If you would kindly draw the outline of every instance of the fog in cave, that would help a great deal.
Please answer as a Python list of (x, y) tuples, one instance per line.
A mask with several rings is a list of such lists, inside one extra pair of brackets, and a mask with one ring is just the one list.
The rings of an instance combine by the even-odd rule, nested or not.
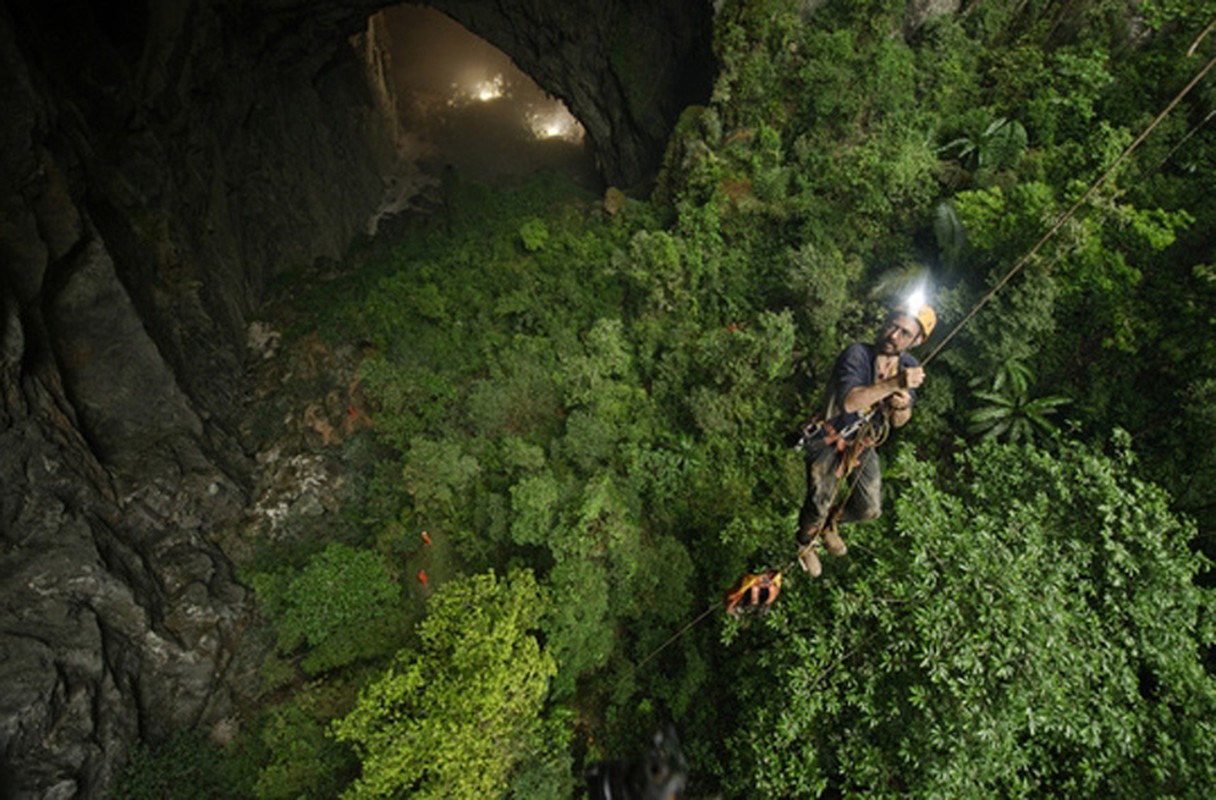
[(584, 129), (559, 100), (549, 95), (514, 65), (507, 55), (441, 13), (426, 7), (403, 5), (383, 11), (392, 44), (391, 58), (404, 126), (414, 141), (421, 169), (436, 177), (446, 168), (454, 168), (459, 179), (500, 185), (516, 182), (540, 170), (558, 171), (589, 189), (598, 190), (601, 182), (584, 141)]

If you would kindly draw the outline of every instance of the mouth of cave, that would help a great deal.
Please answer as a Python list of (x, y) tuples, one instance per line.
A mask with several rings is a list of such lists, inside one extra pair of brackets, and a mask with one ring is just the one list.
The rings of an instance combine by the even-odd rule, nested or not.
[(553, 172), (591, 191), (600, 191), (601, 181), (582, 126), (561, 101), (545, 92), (503, 52), (442, 13), (425, 6), (401, 5), (380, 11), (388, 37), (391, 71), (406, 155), (423, 181), (458, 179), (499, 187), (521, 183), (540, 172)]

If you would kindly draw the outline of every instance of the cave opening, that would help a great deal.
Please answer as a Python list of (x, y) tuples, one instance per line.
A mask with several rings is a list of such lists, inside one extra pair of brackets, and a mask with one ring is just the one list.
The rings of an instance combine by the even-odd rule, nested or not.
[(426, 6), (407, 4), (383, 9), (373, 23), (383, 27), (390, 63), (390, 73), (403, 137), (401, 147), (406, 166), (398, 183), (398, 193), (422, 192), (444, 180), (472, 181), (494, 186), (508, 186), (524, 181), (539, 172), (553, 172), (588, 190), (598, 192), (604, 188), (583, 127), (561, 100), (549, 94), (499, 49), (438, 10)]

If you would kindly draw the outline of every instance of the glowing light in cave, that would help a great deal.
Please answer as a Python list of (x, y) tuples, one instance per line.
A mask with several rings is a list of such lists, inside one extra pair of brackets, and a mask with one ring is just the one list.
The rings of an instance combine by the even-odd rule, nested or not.
[(421, 6), (403, 5), (387, 8), (382, 12), (390, 55), (385, 63), (391, 66), (403, 127), (417, 144), (419, 172), (427, 175), (449, 166), (462, 178), (483, 181), (512, 180), (543, 168), (564, 171), (591, 186), (598, 186), (598, 174), (585, 144), (586, 132), (565, 106), (521, 71), (505, 53), (435, 10)]
[(485, 102), (502, 96), (501, 86), (493, 82), (483, 82), (477, 87), (475, 96), (477, 100)]
[(530, 109), (525, 116), (526, 124), (536, 139), (560, 139), (572, 142), (582, 142), (584, 130), (576, 118), (559, 101), (555, 101), (541, 110)]
[(509, 96), (509, 83), (503, 74), (499, 73), (489, 78), (475, 78), (462, 82), (451, 83), (451, 95), (447, 102), (448, 107), (461, 108), (473, 102), (488, 102)]

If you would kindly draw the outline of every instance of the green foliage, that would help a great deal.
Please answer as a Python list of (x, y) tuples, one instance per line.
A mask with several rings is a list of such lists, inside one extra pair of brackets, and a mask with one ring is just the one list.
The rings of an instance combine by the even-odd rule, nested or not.
[(526, 250), (530, 252), (535, 252), (542, 249), (549, 239), (549, 231), (543, 220), (533, 219), (524, 223), (520, 228), (520, 236)]
[(357, 765), (349, 748), (335, 741), (328, 733), (328, 726), (335, 716), (349, 709), (351, 692), (342, 684), (331, 685), (315, 684), (307, 687), (286, 703), (269, 709), (261, 728), (261, 742), (270, 756), (259, 771), (252, 795), (260, 800), (284, 800), (300, 798), (314, 798), (318, 800), (336, 797)]
[(511, 776), (509, 790), (506, 797), (516, 800), (564, 800), (575, 795), (575, 772), (570, 748), (574, 721), (572, 712), (568, 709), (557, 707), (542, 720), (542, 730), (535, 748), (521, 762)]
[(510, 491), (514, 518), (511, 524), (511, 538), (517, 543), (527, 545), (544, 544), (553, 529), (555, 516), (561, 496), (562, 486), (550, 471), (528, 476), (512, 486)]
[(1000, 367), (989, 391), (975, 391), (974, 396), (985, 404), (972, 409), (968, 415), (968, 432), (986, 438), (1007, 438), (1014, 442), (1033, 439), (1037, 435), (1053, 434), (1058, 428), (1048, 417), (1053, 416), (1060, 406), (1070, 402), (1069, 398), (1059, 395), (1030, 398), (1029, 394), (1031, 374), (1025, 365), (1015, 361), (1006, 361)]
[(338, 543), (332, 543), (312, 558), (304, 569), (254, 576), (254, 585), (277, 630), (277, 649), (286, 655), (304, 646), (310, 650), (302, 665), (308, 673), (317, 674), (358, 660), (393, 652), (402, 633), (398, 605), (400, 590), (377, 554)]
[[(1211, 638), (1208, 603), (1185, 545), (1194, 532), (1126, 461), (1072, 440), (1058, 452), (985, 441), (955, 463), (943, 460), (969, 426), (993, 439), (1042, 437), (1069, 396), (1070, 436), (1095, 438), (1119, 423), (1135, 430), (1145, 472), (1160, 476), (1202, 523), (1213, 502), (1206, 396), (1215, 380), (1210, 273), (1216, 142), (1205, 127), (1183, 141), (1207, 100), (1189, 100), (970, 323), (932, 366), (912, 425), (900, 430), (925, 461), (904, 452), (887, 472), (888, 519), (850, 533), (851, 552), (814, 585), (791, 580), (768, 619), (730, 626), (724, 646), (706, 625), (691, 630), (645, 669), (635, 666), (747, 568), (786, 561), (803, 475), (780, 437), (811, 412), (834, 357), (849, 340), (872, 338), (883, 287), (929, 264), (944, 326), (958, 321), (1043, 234), (1189, 77), (1195, 65), (1181, 56), (1206, 23), (1198, 11), (1162, 1), (1141, 5), (1155, 31), (1132, 43), (1122, 2), (975, 4), (906, 32), (907, 3), (740, 0), (715, 11), (715, 46), (721, 68), (710, 106), (687, 109), (673, 134), (654, 196), (605, 215), (600, 203), (543, 180), (509, 192), (453, 185), (442, 224), (420, 223), (323, 292), (324, 329), (372, 350), (361, 371), (388, 464), (377, 466), (369, 536), (384, 552), (430, 565), (400, 543), (424, 527), (444, 543), (444, 573), (415, 647), (403, 631), (322, 625), (315, 646), (302, 610), (279, 635), (328, 686), (355, 666), (320, 654), (348, 650), (348, 631), (403, 651), (335, 730), (356, 750), (364, 772), (351, 794), (569, 796), (574, 752), (618, 755), (658, 713), (677, 716), (705, 792), (731, 795), (1184, 795), (1209, 789), (1211, 685), (1194, 656)], [(287, 795), (308, 773), (288, 768), (295, 729), (317, 763), (328, 763), (315, 733), (329, 716), (282, 707), (266, 735), (268, 772)], [(635, 108), (648, 96), (627, 46), (633, 24), (619, 19), (608, 45)], [(288, 618), (287, 589), (303, 572), (279, 572), (259, 588), (277, 620)], [(531, 666), (517, 696), (499, 689), (513, 657)], [(527, 566), (536, 579), (458, 575)], [(281, 660), (279, 686), (290, 686), (293, 665)], [(573, 741), (573, 717), (596, 743)], [(502, 617), (503, 640), (484, 621)]]
[(354, 745), (362, 764), (362, 774), (343, 796), (352, 797), (410, 796), (419, 798), (496, 797), (504, 795), (513, 769), (529, 760), (529, 754), (544, 751), (541, 738), (547, 730), (540, 715), (555, 665), (532, 634), (548, 604), (530, 572), (516, 571), (500, 581), (492, 572), (448, 582), (432, 596), (428, 615), (418, 627), (418, 645), (401, 651), (392, 667), (362, 692), (354, 709), (333, 726), (338, 740)]
[(1209, 23), (1216, 12), (1216, 3), (1211, 0), (1201, 0), (1197, 2), (1190, 0), (1145, 0), (1138, 10), (1148, 24), (1157, 30), (1172, 22), (1181, 21), (1190, 21), (1198, 25)]
[(112, 795), (120, 800), (211, 800), (215, 798), (250, 797), (254, 770), (247, 754), (226, 752), (197, 732), (184, 732), (175, 735), (159, 745), (153, 746), (137, 743), (116, 782)]
[(1092, 125), (1095, 120), (1101, 91), (1110, 83), (1109, 56), (1101, 47), (1063, 47), (1049, 54), (1044, 65), (1044, 72), (1035, 79), (1035, 91), (1026, 105), (1027, 122), (1037, 141), (1046, 144), (1054, 144), (1065, 138), (1084, 138), (1085, 128)]
[(612, 588), (602, 563), (566, 557), (550, 571), (548, 582), (555, 595), (570, 600), (555, 605), (545, 621), (545, 634), (556, 646), (555, 656), (561, 671), (554, 687), (556, 697), (567, 698), (575, 692), (577, 677), (604, 667), (615, 646), (615, 621), (610, 613)]
[[(1134, 477), (1125, 437), (1112, 457), (1072, 442), (1065, 458), (1028, 447), (986, 444), (960, 455), (956, 472), (938, 471), (903, 450), (890, 472), (900, 490), (889, 523), (854, 534), (851, 563), (817, 583), (783, 591), (784, 606), (771, 614), (764, 629), (734, 643), (741, 661), (735, 700), (744, 711), (728, 744), (733, 764), (727, 790), (777, 796), (901, 794), (919, 796), (1204, 796), (1216, 788), (1211, 752), (1216, 740), (1209, 718), (1216, 705), (1216, 681), (1203, 667), (1199, 651), (1213, 641), (1212, 594), (1193, 585), (1205, 561), (1188, 549), (1194, 526), (1170, 513), (1168, 495)], [(773, 685), (783, 686), (782, 703), (765, 701)]]
[(732, 3), (723, 10), (715, 29), (715, 47), (721, 66), (714, 90), (714, 102), (738, 116), (731, 124), (751, 125), (763, 121), (785, 121), (780, 99), (784, 92), (772, 92), (773, 87), (785, 85), (797, 68), (796, 37), (801, 27), (792, 3), (775, 0), (764, 0), (754, 3)]
[(981, 253), (1016, 253), (1028, 250), (1045, 228), (1044, 223), (1052, 218), (1056, 209), (1054, 193), (1050, 186), (1039, 183), (1026, 183), (1006, 191), (1000, 187), (961, 192), (955, 195), (952, 202), (967, 234), (968, 241)]
[(1006, 395), (995, 392), (976, 391), (975, 397), (987, 404), (973, 409), (968, 415), (968, 432), (979, 435), (984, 438), (998, 438), (1007, 437), (1013, 442), (1032, 439), (1037, 435), (1051, 434), (1057, 430), (1056, 425), (1047, 418), (1057, 413), (1058, 407), (1069, 402), (1069, 398), (1057, 394), (1030, 399), (1023, 394)]
[[(1209, 401), (1216, 393), (1216, 377), (1207, 377), (1182, 386), (1182, 411), (1180, 415), (1186, 425), (1185, 440), (1191, 442), (1203, 442), (1216, 441), (1216, 407)], [(1183, 470), (1179, 470), (1179, 478), (1175, 490), (1184, 508), (1202, 507), (1208, 501), (1210, 488), (1216, 480), (1216, 449), (1205, 447), (1197, 447), (1187, 454), (1189, 462)]]
[(939, 149), (944, 153), (951, 153), (974, 169), (984, 169), (999, 170), (1015, 166), (1018, 159), (1027, 146), (1027, 134), (1025, 129), (1019, 122), (1002, 117), (990, 122), (984, 130), (972, 136), (963, 136), (944, 145)]
[(463, 452), (459, 444), (448, 440), (433, 440), (418, 436), (410, 441), (403, 472), (403, 486), (413, 501), (414, 508), (424, 515), (454, 514), (465, 502), (472, 486), (480, 471), (480, 467), (476, 458)]

